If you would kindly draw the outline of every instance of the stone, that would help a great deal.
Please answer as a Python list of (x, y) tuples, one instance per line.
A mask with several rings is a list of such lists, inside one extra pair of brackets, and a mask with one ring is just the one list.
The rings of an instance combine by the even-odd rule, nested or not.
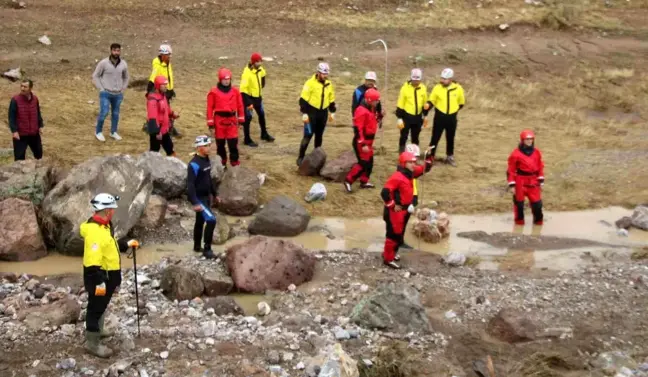
[(197, 271), (191, 270), (178, 266), (169, 266), (162, 273), (161, 284), (162, 292), (168, 299), (181, 301), (184, 300), (189, 300), (201, 296), (205, 289), (202, 277)]
[(268, 354), (266, 361), (270, 364), (278, 364), (281, 362), (281, 358), (279, 352), (275, 351), (276, 350), (271, 350)]
[(213, 236), (212, 244), (217, 245), (223, 245), (229, 240), (235, 237), (235, 233), (233, 229), (228, 222), (226, 216), (222, 215), (222, 213), (215, 213), (217, 220), (216, 228)]
[(421, 303), (418, 290), (412, 287), (407, 285), (391, 282), (380, 285), (373, 294), (361, 300), (352, 311), (351, 320), (358, 325), (371, 329), (386, 330), (399, 333), (418, 332), (425, 333), (430, 331), (430, 324), (424, 308)]
[(36, 213), (36, 209), (31, 202), (16, 198), (10, 198), (0, 202), (0, 260), (9, 261), (29, 261), (38, 259), (47, 255), (47, 250), (40, 230)]
[(239, 166), (228, 168), (219, 187), (219, 197), (221, 201), (219, 204), (219, 209), (226, 214), (234, 216), (248, 216), (253, 214), (257, 209), (259, 205), (258, 197), (260, 188), (260, 183), (256, 172), (245, 167)]
[(94, 157), (72, 168), (67, 177), (56, 185), (46, 196), (42, 205), (42, 217), (44, 232), (48, 242), (55, 246), (57, 250), (65, 254), (83, 256), (83, 241), (79, 234), (79, 225), (92, 216), (93, 212), (90, 201), (96, 194), (104, 192), (119, 196), (118, 208), (112, 220), (116, 238), (124, 238), (140, 218), (143, 213), (152, 190), (152, 184), (149, 172), (136, 165), (136, 160), (128, 155), (115, 155), (106, 157)]
[(54, 168), (52, 162), (46, 159), (38, 160), (33, 160), (28, 160), (18, 161), (0, 167), (0, 201), (13, 197), (31, 201), (34, 205), (39, 206), (49, 191), (61, 180), (64, 173), (62, 169)]
[(140, 227), (148, 229), (154, 229), (160, 227), (164, 222), (166, 214), (167, 208), (167, 203), (166, 199), (161, 196), (157, 195), (151, 195), (145, 208), (144, 212), (137, 225)]
[(359, 377), (360, 375), (356, 361), (343, 350), (341, 344), (337, 343), (320, 350), (318, 355), (308, 360), (305, 368), (307, 376), (322, 376), (345, 377)]
[(69, 358), (61, 361), (62, 362), (57, 363), (56, 368), (66, 370), (70, 369), (74, 369), (76, 366), (76, 360), (73, 358)]
[(255, 236), (247, 241), (227, 248), (226, 264), (235, 286), (241, 291), (255, 293), (262, 293), (268, 290), (286, 290), (290, 284), (299, 285), (312, 279), (314, 273), (316, 259), (301, 246), (291, 241), (278, 239), (272, 239), (262, 236)]
[(412, 233), (417, 237), (428, 243), (437, 243), (449, 236), (450, 232), (449, 227), (449, 219), (447, 213), (442, 213), (437, 216), (436, 212), (428, 208), (418, 208), (416, 211), (412, 226)]
[(323, 149), (320, 147), (313, 150), (313, 151), (305, 156), (301, 164), (298, 169), (298, 174), (304, 176), (317, 176), (325, 164), (327, 156)]
[(231, 314), (236, 315), (242, 315), (244, 312), (240, 306), (236, 302), (232, 297), (226, 296), (220, 296), (216, 297), (206, 298), (204, 306), (205, 310), (212, 309), (215, 315), (222, 316)]
[(644, 205), (640, 205), (635, 208), (633, 212), (632, 219), (632, 226), (639, 229), (643, 230), (648, 231), (648, 206)]
[(346, 176), (353, 166), (357, 161), (355, 154), (352, 150), (344, 152), (334, 160), (327, 160), (320, 172), (320, 176), (332, 180), (336, 182), (343, 182)]
[(161, 359), (167, 359), (169, 356), (169, 352), (167, 351), (162, 351), (159, 355)]
[(211, 171), (210, 173), (214, 187), (218, 188), (223, 179), (225, 174), (225, 168), (222, 164), (219, 156), (210, 156)]
[(466, 257), (464, 254), (457, 252), (450, 252), (444, 257), (444, 261), (447, 265), (455, 267), (459, 267), (463, 266), (466, 262)]
[(282, 195), (274, 198), (264, 206), (264, 207), (256, 216), (252, 222), (248, 225), (248, 233), (255, 235), (262, 235), (278, 237), (290, 237), (295, 236), (305, 231), (310, 220), (310, 215), (306, 209), (300, 204), (288, 197)]
[(516, 343), (534, 340), (536, 338), (537, 328), (535, 324), (530, 320), (524, 312), (509, 308), (502, 308), (489, 322), (487, 328), (487, 332), (498, 339), (510, 343)]
[(220, 272), (213, 271), (207, 273), (202, 276), (205, 290), (205, 295), (211, 297), (219, 296), (223, 296), (229, 294), (233, 287), (233, 283), (232, 278)]
[(257, 304), (258, 314), (260, 316), (266, 316), (270, 314), (271, 310), (270, 305), (264, 301), (262, 301)]
[(143, 168), (150, 174), (153, 185), (152, 193), (167, 199), (173, 199), (181, 197), (186, 191), (187, 169), (187, 164), (175, 157), (165, 156), (157, 152), (148, 151), (143, 153), (138, 157), (137, 166)]
[(622, 229), (626, 229), (626, 230), (632, 227), (632, 217), (626, 216), (624, 216), (616, 221), (615, 224), (617, 228)]
[(52, 303), (26, 309), (19, 314), (19, 319), (24, 321), (27, 326), (32, 330), (36, 331), (41, 330), (47, 321), (50, 326), (55, 326), (59, 327), (65, 324), (69, 324), (76, 323), (81, 311), (81, 307), (75, 298), (66, 298)]

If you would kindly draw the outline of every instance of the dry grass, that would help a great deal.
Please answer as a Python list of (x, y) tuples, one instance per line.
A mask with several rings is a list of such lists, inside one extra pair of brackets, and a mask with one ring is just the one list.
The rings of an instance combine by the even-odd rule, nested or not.
[[(152, 10), (143, 2), (118, 1), (115, 9), (82, 1), (66, 2), (62, 9), (52, 0), (30, 6), (28, 10), (8, 12), (0, 41), (4, 68), (20, 66), (35, 80), (46, 122), (45, 151), (70, 165), (94, 155), (144, 152), (148, 147), (147, 137), (141, 130), (145, 115), (143, 93), (139, 87), (127, 90), (122, 108), (120, 126), (121, 142), (98, 143), (93, 136), (98, 97), (89, 80), (96, 60), (106, 55), (105, 47), (119, 39), (135, 80), (147, 77), (157, 44), (168, 39), (173, 45), (178, 97), (172, 105), (182, 113), (177, 126), (188, 136), (175, 142), (179, 157), (188, 161), (193, 136), (205, 132), (204, 97), (213, 84), (216, 70), (223, 63), (234, 70), (236, 76), (253, 49), (279, 58), (266, 64), (269, 74), (265, 103), (271, 133), (278, 139), (274, 144), (263, 144), (257, 149), (242, 147), (242, 163), (269, 175), (261, 194), (263, 201), (282, 193), (301, 200), (311, 185), (320, 179), (297, 176), (295, 164), (301, 132), (297, 102), (302, 83), (311, 74), (319, 56), (330, 62), (340, 110), (336, 122), (327, 128), (323, 145), (330, 159), (350, 148), (352, 135), (349, 104), (352, 91), (367, 68), (383, 73), (382, 51), (366, 43), (378, 37), (373, 29), (351, 24), (351, 20), (374, 19), (390, 45), (390, 73), (386, 102), (389, 111), (380, 143), (387, 153), (376, 157), (373, 179), (380, 186), (395, 169), (398, 133), (393, 113), (397, 93), (415, 59), (424, 71), (428, 85), (433, 85), (436, 72), (451, 63), (467, 93), (467, 105), (460, 116), (456, 147), (457, 169), (438, 164), (422, 181), (423, 200), (437, 200), (445, 212), (460, 213), (509, 210), (510, 198), (504, 193), (506, 158), (517, 143), (517, 135), (522, 128), (535, 129), (546, 163), (545, 203), (549, 210), (565, 210), (613, 204), (631, 205), (646, 199), (648, 173), (640, 161), (645, 161), (648, 139), (644, 124), (648, 105), (643, 99), (648, 91), (648, 75), (640, 68), (646, 65), (645, 45), (607, 47), (605, 54), (585, 51), (575, 54), (574, 35), (536, 33), (529, 37), (513, 33), (444, 35), (442, 40), (426, 39), (427, 31), (402, 30), (399, 14), (388, 10), (400, 6), (398, 2), (387, 2), (372, 13), (354, 12), (333, 4), (325, 18), (303, 23), (314, 10), (298, 1), (290, 8), (263, 13), (260, 2), (235, 3), (220, 15), (225, 22), (213, 24), (220, 8), (212, 5), (188, 9), (181, 16)], [(459, 28), (513, 21), (506, 17), (526, 17), (538, 21), (546, 7), (530, 7), (517, 0), (484, 2), (483, 8), (474, 8), (475, 2), (436, 1), (438, 9), (420, 9), (410, 15), (410, 24)], [(340, 184), (328, 184), (328, 200), (308, 207), (316, 215), (363, 217), (381, 214), (379, 190), (363, 190), (347, 195)], [(17, 91), (18, 85), (1, 79), (0, 92), (5, 99)], [(35, 40), (47, 29), (54, 45), (45, 48)], [(249, 34), (239, 31), (250, 22), (258, 22), (263, 19)], [(429, 143), (431, 129), (423, 130), (420, 142)], [(446, 144), (443, 139), (437, 155), (443, 158)], [(592, 15), (606, 10), (592, 3)], [(258, 125), (254, 119), (251, 129), (258, 140)], [(123, 26), (114, 32), (109, 20)], [(10, 147), (9, 136), (5, 134), (5, 147)], [(156, 31), (160, 23), (166, 24), (165, 30)], [(569, 51), (552, 45), (568, 45)], [(70, 63), (58, 63), (64, 56)], [(103, 128), (109, 129), (109, 118)], [(356, 2), (361, 7), (370, 3)]]

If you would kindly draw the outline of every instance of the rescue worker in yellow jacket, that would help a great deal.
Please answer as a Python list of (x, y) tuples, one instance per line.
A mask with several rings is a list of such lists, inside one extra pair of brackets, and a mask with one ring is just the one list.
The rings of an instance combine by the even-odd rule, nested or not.
[(328, 78), (330, 70), (328, 63), (321, 62), (318, 65), (316, 73), (304, 84), (299, 101), (300, 110), (302, 114), (302, 120), (304, 124), (304, 129), (303, 138), (300, 145), (299, 156), (297, 160), (297, 166), (301, 165), (312, 136), (315, 135), (315, 148), (321, 147), (323, 140), (323, 134), (328, 121), (334, 121), (336, 111), (335, 94), (333, 84)]
[(91, 201), (94, 213), (92, 217), (80, 225), (80, 234), (84, 241), (83, 269), (84, 285), (85, 289), (88, 294), (88, 302), (86, 318), (86, 351), (93, 355), (104, 358), (110, 357), (113, 353), (111, 349), (101, 344), (100, 339), (111, 335), (104, 328), (104, 314), (114, 292), (121, 283), (121, 261), (120, 252), (124, 252), (129, 248), (138, 248), (140, 243), (136, 240), (116, 240), (114, 236), (114, 228), (111, 220), (117, 207), (118, 196), (113, 196), (106, 193), (99, 193)]
[(465, 98), (464, 91), (461, 85), (453, 81), (454, 71), (450, 68), (446, 68), (442, 71), (440, 82), (435, 85), (430, 93), (429, 100), (425, 107), (429, 110), (433, 107), (435, 111), (433, 122), (432, 136), (429, 146), (433, 147), (432, 152), (433, 157), (444, 130), (446, 134), (446, 162), (452, 166), (456, 166), (454, 155), (454, 142), (457, 126), (457, 118), (458, 112), (465, 106)]
[(266, 71), (262, 64), (262, 57), (258, 52), (251, 55), (250, 61), (243, 70), (239, 87), (240, 92), (242, 96), (245, 109), (244, 138), (244, 144), (251, 147), (256, 147), (259, 145), (250, 137), (250, 125), (254, 111), (257, 112), (259, 125), (261, 130), (261, 139), (268, 142), (273, 142), (275, 139), (268, 133), (266, 123), (265, 113), (262, 98), (262, 92), (266, 82)]
[[(155, 87), (154, 82), (156, 77), (163, 76), (168, 80), (166, 95), (168, 104), (176, 95), (174, 88), (175, 82), (173, 73), (173, 69), (171, 61), (172, 50), (170, 45), (166, 44), (162, 44), (159, 48), (157, 57), (152, 60), (152, 69), (147, 87), (147, 94), (155, 91)], [(181, 134), (174, 125), (174, 120), (171, 120), (170, 136), (181, 137)], [(146, 130), (146, 124), (143, 129)]]
[(410, 79), (401, 87), (398, 99), (396, 114), (398, 121), (397, 125), (400, 130), (399, 149), (399, 154), (404, 152), (409, 134), (411, 133), (411, 142), (419, 146), (419, 137), (422, 127), (427, 127), (427, 111), (424, 107), (427, 97), (427, 87), (421, 82), (422, 78), (422, 71), (417, 68), (411, 70)]

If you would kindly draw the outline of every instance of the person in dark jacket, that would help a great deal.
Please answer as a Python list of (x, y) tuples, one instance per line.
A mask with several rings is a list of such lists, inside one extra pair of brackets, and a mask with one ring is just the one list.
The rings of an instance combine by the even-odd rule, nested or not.
[[(376, 86), (377, 78), (376, 73), (372, 71), (368, 71), (365, 75), (365, 82), (354, 90), (351, 109), (352, 109), (352, 117), (355, 116), (355, 111), (357, 107), (361, 104), (365, 94), (367, 90), (372, 88), (378, 90)], [(381, 122), (385, 115), (382, 109), (382, 106), (379, 100), (376, 105), (375, 110), (377, 117), (378, 122), (380, 127), (383, 127)]]
[(35, 159), (41, 159), (43, 154), (41, 135), (42, 129), (44, 126), (39, 103), (38, 97), (32, 92), (33, 84), (32, 80), (22, 80), (20, 87), (20, 94), (13, 96), (10, 102), (8, 115), (10, 130), (12, 134), (15, 161), (21, 160), (25, 160), (27, 148), (29, 147), (33, 154)]
[[(211, 208), (215, 201), (218, 202), (217, 194), (211, 178), (211, 164), (208, 153), (212, 142), (208, 136), (202, 135), (195, 138), (194, 146), (197, 150), (195, 155), (188, 165), (187, 186), (187, 196), (192, 205), (196, 215), (194, 230), (194, 245), (193, 249), (196, 253), (201, 251), (206, 258), (211, 259), (216, 258), (211, 247), (217, 219)], [(201, 250), (201, 241), (203, 237), (204, 232), (204, 248)]]

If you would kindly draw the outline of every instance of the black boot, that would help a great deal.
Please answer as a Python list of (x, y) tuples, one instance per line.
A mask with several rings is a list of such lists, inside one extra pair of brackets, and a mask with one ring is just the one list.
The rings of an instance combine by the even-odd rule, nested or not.
[(268, 142), (274, 142), (275, 140), (276, 139), (269, 134), (270, 133), (265, 132), (261, 134), (261, 139)]
[(217, 257), (213, 252), (213, 250), (209, 249), (205, 249), (203, 252), (203, 256), (207, 259), (216, 259)]
[(256, 147), (258, 147), (258, 144), (251, 139), (248, 139), (244, 141), (244, 145), (255, 148)]

